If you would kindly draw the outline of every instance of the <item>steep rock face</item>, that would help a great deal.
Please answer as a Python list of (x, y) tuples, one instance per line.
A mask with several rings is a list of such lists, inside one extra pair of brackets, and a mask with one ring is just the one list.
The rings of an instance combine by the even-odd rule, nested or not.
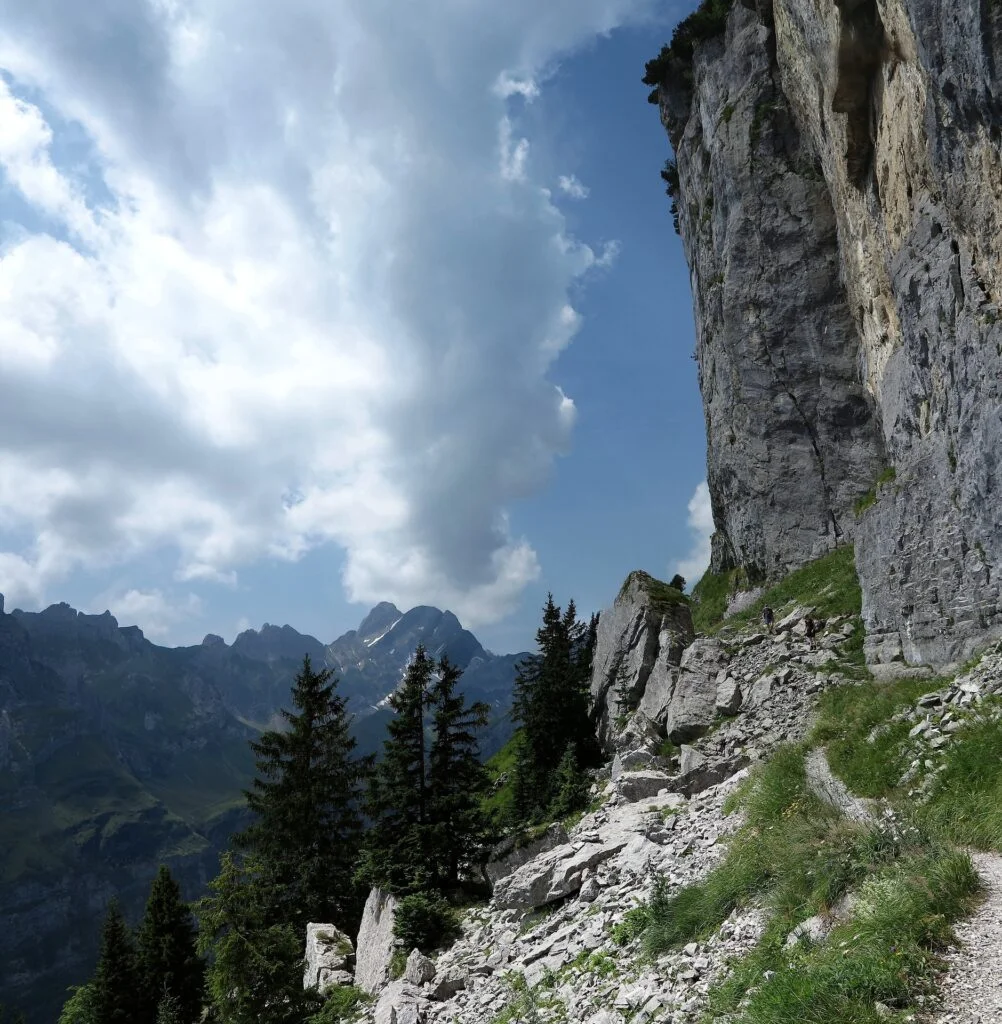
[(670, 690), (685, 648), (695, 637), (688, 602), (680, 600), (672, 603), (657, 599), (657, 588), (666, 586), (640, 573), (632, 573), (612, 606), (600, 615), (594, 656), (591, 689), (593, 715), (599, 740), (607, 750), (615, 746), (623, 716), (643, 704), (653, 673), (658, 681), (658, 690)]
[[(777, 575), (842, 540), (854, 539), (872, 655), (941, 664), (959, 658), (1002, 628), (997, 570), (1002, 560), (1002, 519), (996, 514), (997, 454), (1002, 436), (1002, 328), (998, 309), (1002, 252), (1002, 95), (997, 66), (1002, 54), (1002, 9), (988, 0), (848, 0), (819, 4), (798, 0), (759, 1), (758, 10), (736, 2), (723, 35), (698, 46), (691, 77), (671, 68), (660, 90), (661, 115), (678, 156), (680, 227), (692, 273), (700, 371), (708, 434), (708, 477), (715, 515), (714, 569), (744, 566), (751, 577)], [(897, 474), (858, 518), (852, 507), (887, 466)]]
[(714, 570), (743, 566), (752, 580), (780, 575), (850, 537), (853, 527), (852, 507), (878, 474), (885, 460), (874, 404), (859, 379), (860, 342), (840, 279), (836, 216), (812, 144), (797, 127), (772, 59), (773, 32), (755, 13), (738, 5), (731, 16), (726, 41), (711, 42), (701, 51), (694, 93), (666, 94), (661, 110), (676, 149), (682, 194), (680, 227), (692, 275), (699, 369), (708, 440), (708, 478), (715, 517)]

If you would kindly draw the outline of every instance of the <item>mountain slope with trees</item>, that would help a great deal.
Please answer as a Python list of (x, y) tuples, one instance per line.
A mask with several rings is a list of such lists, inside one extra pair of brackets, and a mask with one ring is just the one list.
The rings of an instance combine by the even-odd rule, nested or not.
[(380, 751), (390, 713), (384, 706), (374, 710), (399, 683), (409, 657), (422, 638), (467, 664), (461, 686), (492, 705), (489, 754), (511, 735), (507, 719), (517, 656), (492, 656), (448, 613), (424, 607), (403, 614), (389, 603), (375, 607), (358, 629), (327, 645), (285, 626), (245, 632), (231, 646), (211, 635), (194, 648), (164, 648), (148, 642), (137, 627), (120, 627), (111, 614), (83, 615), (63, 603), (37, 613), (3, 612), (0, 602), (0, 793), (3, 803), (0, 862), (0, 991), (30, 1012), (31, 1021), (54, 1019), (67, 986), (89, 970), (97, 953), (97, 933), (89, 924), (115, 894), (128, 915), (137, 915), (159, 864), (168, 864), (190, 898), (201, 894), (218, 869), (218, 857), (232, 833), (248, 824), (241, 794), (254, 777), (254, 755), (248, 743), (279, 721), (304, 653), (323, 671), (352, 663), (349, 682), (338, 684), (361, 754)]

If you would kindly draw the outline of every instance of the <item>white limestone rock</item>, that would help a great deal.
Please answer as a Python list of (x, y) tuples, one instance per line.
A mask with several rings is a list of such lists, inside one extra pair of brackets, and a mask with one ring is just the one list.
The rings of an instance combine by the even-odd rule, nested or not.
[(354, 950), (350, 938), (333, 925), (326, 923), (308, 923), (307, 928), (304, 980), (304, 988), (316, 987), (322, 996), (335, 986), (351, 984), (353, 980), (352, 963)]
[(395, 946), (393, 931), (395, 911), (397, 901), (393, 895), (374, 887), (370, 892), (365, 905), (357, 942), (355, 978), (355, 984), (368, 994), (377, 994), (389, 981), (389, 966)]

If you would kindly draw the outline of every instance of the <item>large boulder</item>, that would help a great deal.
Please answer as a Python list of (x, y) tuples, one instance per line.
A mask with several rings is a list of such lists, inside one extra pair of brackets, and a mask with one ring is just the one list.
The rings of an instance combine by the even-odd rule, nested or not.
[(611, 780), (614, 785), (624, 773), (650, 767), (654, 762), (654, 755), (648, 751), (642, 749), (622, 751), (616, 754), (613, 760), (611, 768)]
[(436, 972), (435, 963), (415, 947), (408, 957), (404, 974), (404, 980), (412, 985), (419, 986), (434, 979)]
[(642, 770), (622, 772), (614, 783), (614, 789), (626, 802), (634, 802), (656, 796), (661, 792), (670, 790), (672, 786), (672, 777), (666, 773), (652, 768)]
[(523, 834), (508, 837), (493, 848), (485, 872), (492, 886), (501, 878), (506, 876), (543, 853), (567, 843), (569, 838), (566, 829), (559, 823), (553, 823), (540, 835), (530, 840)]
[(695, 636), (688, 601), (645, 573), (635, 572), (629, 576), (612, 607), (600, 614), (591, 685), (591, 701), (597, 734), (604, 748), (611, 751), (623, 726), (623, 716), (642, 702), (652, 670), (661, 659), (666, 667), (679, 664), (682, 651)]
[(743, 699), (743, 695), (739, 684), (733, 677), (729, 676), (717, 683), (716, 692), (716, 709), (718, 713), (728, 716), (736, 715), (740, 709)]
[(665, 733), (673, 744), (687, 743), (703, 735), (716, 719), (717, 678), (722, 669), (726, 668), (729, 658), (722, 644), (715, 639), (697, 639), (682, 654), (678, 680), (664, 714)]
[(734, 754), (728, 757), (709, 759), (693, 747), (683, 744), (680, 753), (680, 771), (674, 782), (674, 787), (678, 792), (691, 797), (732, 777), (748, 765), (750, 761), (746, 755)]
[(384, 988), (389, 979), (389, 968), (395, 945), (393, 930), (397, 902), (394, 896), (374, 887), (370, 892), (365, 905), (357, 942), (355, 977), (355, 985), (369, 994), (374, 994)]
[(498, 908), (529, 910), (548, 904), (578, 891), (582, 885), (584, 873), (618, 853), (626, 844), (628, 838), (619, 838), (606, 843), (585, 843), (578, 850), (570, 845), (559, 847), (540, 856), (499, 881), (494, 889), (493, 902)]
[(382, 991), (376, 1003), (373, 1014), (374, 1024), (423, 1024), (427, 1019), (428, 1002), (417, 988), (405, 980), (401, 979), (388, 984)]
[(354, 950), (350, 938), (333, 925), (325, 923), (308, 923), (307, 928), (304, 980), (304, 988), (316, 987), (322, 996), (335, 986), (353, 984), (352, 962)]

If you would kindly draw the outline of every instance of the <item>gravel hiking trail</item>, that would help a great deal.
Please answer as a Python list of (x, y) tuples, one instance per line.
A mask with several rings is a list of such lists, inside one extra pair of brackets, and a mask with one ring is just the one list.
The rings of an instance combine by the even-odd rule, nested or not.
[(933, 1024), (1000, 1024), (1002, 1020), (1002, 855), (974, 852), (971, 857), (985, 887), (985, 897), (973, 916), (959, 923), (955, 928), (958, 949), (949, 951), (947, 972), (941, 980), (940, 995), (942, 1001), (932, 1018)]

